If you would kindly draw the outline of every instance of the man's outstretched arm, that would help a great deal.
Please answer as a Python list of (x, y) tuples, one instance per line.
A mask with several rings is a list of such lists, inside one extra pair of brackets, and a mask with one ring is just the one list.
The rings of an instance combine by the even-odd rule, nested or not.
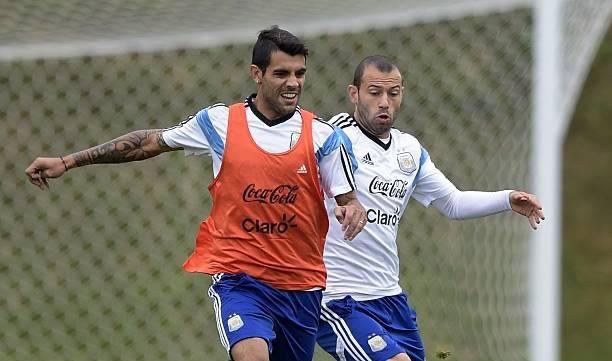
[(171, 148), (165, 142), (162, 136), (163, 129), (155, 129), (151, 130), (140, 130), (131, 132), (103, 144), (65, 156), (50, 158), (40, 157), (35, 159), (25, 171), (30, 182), (42, 189), (49, 188), (46, 178), (56, 178), (61, 176), (69, 169), (91, 164), (114, 163), (120, 163), (144, 160), (155, 156), (161, 153), (181, 149), (179, 148)]
[(532, 228), (537, 229), (538, 225), (545, 217), (541, 206), (536, 196), (527, 192), (509, 190), (494, 192), (468, 191), (460, 191), (455, 188), (454, 191), (443, 197), (436, 199), (432, 203), (440, 212), (449, 218), (458, 220), (478, 218), (510, 210), (527, 217)]

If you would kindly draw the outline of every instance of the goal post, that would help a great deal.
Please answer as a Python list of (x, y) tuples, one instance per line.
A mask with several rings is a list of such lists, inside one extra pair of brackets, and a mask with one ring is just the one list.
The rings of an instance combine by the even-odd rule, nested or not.
[(530, 360), (559, 361), (560, 314), (561, 206), (561, 164), (563, 135), (560, 106), (562, 95), (561, 87), (562, 79), (561, 73), (562, 7), (562, 0), (537, 0), (534, 9), (534, 61), (533, 122), (531, 170), (534, 189), (545, 209), (547, 219), (540, 229), (532, 235), (530, 243), (529, 313), (530, 317), (529, 340), (529, 350)]

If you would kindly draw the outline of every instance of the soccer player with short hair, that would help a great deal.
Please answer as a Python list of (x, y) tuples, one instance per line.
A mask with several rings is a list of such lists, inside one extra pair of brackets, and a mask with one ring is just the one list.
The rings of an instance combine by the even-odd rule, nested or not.
[(196, 239), (196, 248), (184, 265), (187, 271), (214, 275), (209, 295), (213, 301), (221, 343), (234, 361), (312, 360), (319, 318), (322, 290), (325, 286), (326, 273), (323, 261), (323, 250), (328, 221), (323, 199), (324, 193), (336, 200), (335, 215), (342, 229), (343, 237), (351, 240), (365, 225), (365, 211), (356, 198), (350, 149), (342, 143), (342, 132), (298, 106), (305, 78), (308, 50), (302, 40), (287, 31), (273, 27), (261, 32), (254, 46), (250, 74), (257, 85), (257, 93), (247, 97), (246, 102), (230, 105), (218, 104), (207, 107), (175, 127), (163, 130), (147, 130), (135, 131), (93, 148), (57, 158), (37, 158), (25, 171), (31, 182), (43, 189), (48, 188), (48, 178), (58, 178), (71, 168), (100, 163), (118, 163), (148, 159), (162, 153), (183, 149), (187, 155), (207, 155), (212, 156), (214, 179), (208, 188), (214, 201), (209, 217), (203, 221)]
[[(510, 210), (527, 217), (534, 230), (544, 217), (541, 206), (535, 196), (526, 192), (508, 190), (495, 192), (460, 191), (436, 168), (428, 153), (413, 136), (392, 127), (400, 107), (403, 93), (403, 78), (397, 66), (386, 57), (377, 55), (367, 57), (356, 67), (353, 83), (348, 86), (348, 94), (355, 107), (354, 114), (340, 113), (329, 121), (342, 129), (352, 142), (353, 151), (360, 164), (355, 174), (358, 197), (366, 209), (367, 226), (350, 244), (343, 239), (341, 228), (331, 222), (325, 246), (324, 258), (328, 272), (327, 287), (324, 293), (318, 339), (319, 345), (338, 360), (377, 361), (425, 361), (425, 356), (414, 310), (410, 306), (408, 298), (399, 285), (399, 262), (396, 240), (399, 223), (411, 196), (424, 206), (432, 205), (450, 219), (466, 219), (480, 217)], [(333, 218), (333, 203), (327, 202), (329, 217)]]

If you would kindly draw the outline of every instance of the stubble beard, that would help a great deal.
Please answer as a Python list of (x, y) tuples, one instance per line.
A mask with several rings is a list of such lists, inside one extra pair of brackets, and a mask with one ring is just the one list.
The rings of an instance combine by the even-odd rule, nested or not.
[(280, 91), (272, 94), (266, 93), (264, 96), (266, 102), (270, 109), (277, 114), (277, 118), (285, 116), (294, 112), (296, 108), (299, 103), (300, 94), (298, 94), (295, 105), (284, 105), (282, 96)]
[(379, 137), (389, 132), (392, 126), (394, 117), (391, 113), (387, 113), (390, 117), (390, 126), (382, 125), (378, 125), (376, 118), (376, 113), (370, 112), (368, 108), (357, 106), (357, 113), (361, 120), (360, 125), (373, 135)]

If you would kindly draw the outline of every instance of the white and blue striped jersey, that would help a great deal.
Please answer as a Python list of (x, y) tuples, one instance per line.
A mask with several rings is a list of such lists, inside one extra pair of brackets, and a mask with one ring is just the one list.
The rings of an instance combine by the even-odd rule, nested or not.
[[(183, 148), (186, 156), (203, 155), (212, 157), (213, 173), (215, 178), (221, 167), (227, 134), (229, 107), (223, 104), (215, 104), (200, 111), (177, 126), (164, 130), (162, 134), (167, 145), (174, 148)], [(349, 192), (355, 189), (353, 174), (354, 169), (357, 165), (350, 150), (350, 145), (344, 144), (345, 137), (339, 129), (320, 119), (314, 119), (312, 127), (314, 149), (319, 169), (321, 184), (327, 196), (332, 197)], [(253, 106), (254, 94), (245, 99), (246, 117), (250, 133), (256, 144), (265, 151), (272, 153), (280, 153), (288, 150), (295, 145), (300, 136), (302, 125), (302, 120), (299, 106), (295, 112), (281, 119), (268, 120)]]
[(413, 136), (392, 128), (387, 143), (359, 127), (353, 117), (346, 113), (341, 113), (332, 118), (329, 122), (343, 130), (352, 143), (352, 149), (360, 168), (354, 173), (358, 197), (365, 209), (368, 222), (362, 231), (351, 241), (344, 240), (342, 229), (338, 222), (331, 221), (335, 204), (333, 200), (327, 199), (326, 205), (330, 219), (330, 225), (324, 251), (324, 258), (328, 273), (327, 287), (324, 293), (324, 301), (342, 298), (349, 295), (358, 301), (374, 299), (386, 296), (396, 295), (402, 292), (399, 283), (399, 261), (396, 240), (400, 219), (411, 196), (427, 207), (433, 201), (457, 190), (454, 186), (434, 165), (427, 152)]

